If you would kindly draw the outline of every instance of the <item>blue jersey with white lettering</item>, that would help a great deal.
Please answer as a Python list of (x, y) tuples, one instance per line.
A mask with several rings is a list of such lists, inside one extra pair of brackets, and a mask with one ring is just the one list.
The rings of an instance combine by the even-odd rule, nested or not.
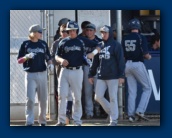
[(92, 48), (96, 46), (96, 43), (93, 42), (86, 38), (82, 37), (77, 37), (73, 39), (72, 39), (69, 37), (68, 37), (64, 39), (59, 43), (56, 53), (56, 55), (57, 55), (62, 58), (67, 60), (69, 63), (67, 67), (73, 67), (82, 66), (84, 62), (84, 61), (83, 57), (86, 51), (85, 49), (92, 51)]
[(46, 70), (46, 66), (45, 61), (51, 60), (51, 58), (49, 50), (46, 42), (42, 40), (38, 40), (38, 42), (32, 42), (31, 40), (27, 40), (22, 43), (20, 48), (19, 51), (17, 59), (18, 59), (25, 56), (27, 54), (31, 53), (31, 52), (35, 54), (35, 56), (31, 59), (29, 59), (23, 63), (23, 67), (25, 71), (30, 72), (41, 72)]
[(146, 37), (145, 37), (142, 35), (138, 33), (133, 32), (124, 37), (123, 41), (122, 39), (122, 44), (124, 51), (124, 56), (126, 60), (139, 61), (143, 62), (144, 60), (143, 55), (147, 54), (148, 53), (148, 49)]

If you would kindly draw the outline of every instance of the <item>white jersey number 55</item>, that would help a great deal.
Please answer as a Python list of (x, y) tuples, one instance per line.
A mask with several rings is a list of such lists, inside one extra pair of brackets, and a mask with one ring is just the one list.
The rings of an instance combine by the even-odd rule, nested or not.
[(136, 40), (125, 40), (125, 47), (126, 51), (135, 51), (136, 45), (135, 46)]

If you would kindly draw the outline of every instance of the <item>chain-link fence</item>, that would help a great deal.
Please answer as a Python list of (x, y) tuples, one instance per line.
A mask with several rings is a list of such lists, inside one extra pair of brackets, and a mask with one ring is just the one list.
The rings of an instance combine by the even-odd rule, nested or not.
[(29, 31), (28, 32), (29, 27), (33, 24), (40, 24), (40, 10), (11, 10), (10, 13), (10, 104), (15, 103), (25, 103), (25, 87), (24, 72), (22, 68), (22, 65), (20, 65), (17, 63), (17, 59), (18, 51), (21, 45), (24, 40), (27, 40)]

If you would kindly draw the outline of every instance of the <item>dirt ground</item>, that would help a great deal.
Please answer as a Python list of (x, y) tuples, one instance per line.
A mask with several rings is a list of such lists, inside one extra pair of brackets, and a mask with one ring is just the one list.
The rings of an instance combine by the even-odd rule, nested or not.
[[(142, 121), (136, 121), (132, 123), (125, 119), (126, 120), (120, 120), (118, 121), (118, 125), (116, 126), (160, 126), (160, 119), (151, 119), (148, 121), (140, 120)], [(83, 121), (82, 126), (108, 126), (108, 124), (107, 120), (103, 119), (92, 119), (88, 120), (81, 120)], [(25, 120), (10, 120), (10, 126), (25, 126)], [(56, 121), (47, 121), (47, 125), (45, 126), (56, 126), (54, 125), (58, 122)], [(34, 126), (39, 126), (39, 125), (36, 119)], [(72, 120), (71, 122), (70, 120), (70, 124), (66, 125), (69, 126), (73, 126)]]

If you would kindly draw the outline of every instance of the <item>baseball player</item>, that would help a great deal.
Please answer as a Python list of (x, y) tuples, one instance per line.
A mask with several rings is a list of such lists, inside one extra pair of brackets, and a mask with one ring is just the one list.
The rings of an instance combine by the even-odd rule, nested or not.
[[(113, 37), (113, 33), (112, 28), (106, 25), (102, 27), (101, 26), (100, 30), (102, 38), (103, 41), (101, 42), (102, 46), (99, 54), (98, 54), (94, 57), (93, 64), (90, 69), (89, 74), (89, 82), (93, 84), (93, 77), (98, 71), (98, 77), (96, 85), (95, 100), (97, 100), (101, 105), (106, 112), (110, 117), (110, 121), (109, 126), (116, 126), (118, 122), (118, 103), (117, 98), (118, 84), (124, 82), (124, 74), (125, 64), (123, 56), (123, 51), (121, 46)], [(109, 95), (110, 99), (110, 102), (104, 98), (105, 90), (108, 88)]]
[(67, 18), (63, 18), (59, 20), (61, 21), (58, 22), (58, 30), (57, 28), (56, 33), (54, 37), (54, 41), (58, 39), (60, 36), (60, 28), (62, 24), (67, 24), (68, 20), (69, 21), (71, 20)]
[(81, 23), (81, 27), (82, 31), (78, 36), (81, 36), (86, 37), (86, 27), (89, 23), (90, 25), (90, 21), (84, 21)]
[[(139, 33), (139, 31), (141, 28), (141, 26), (139, 20), (134, 18), (135, 19), (130, 20), (129, 23), (129, 27), (131, 31), (131, 33), (124, 37), (124, 39), (122, 41), (123, 51), (124, 49), (124, 54), (126, 62), (126, 66), (125, 73), (127, 78), (128, 90), (128, 114), (130, 123), (135, 121), (135, 115), (142, 117), (144, 117), (144, 113), (146, 110), (151, 94), (152, 91), (150, 79), (148, 75), (147, 71), (143, 62), (144, 62), (144, 58), (147, 59), (151, 59), (151, 55), (148, 52), (147, 41), (145, 37)], [(135, 106), (135, 102), (137, 94), (137, 80), (140, 84), (141, 83), (143, 91), (140, 101), (137, 107)]]
[[(93, 85), (89, 83), (88, 78), (88, 76), (90, 65), (86, 64), (83, 67), (84, 74), (84, 78), (83, 82), (84, 86), (84, 92), (85, 96), (84, 94), (85, 109), (84, 107), (85, 111), (85, 115), (86, 119), (90, 119), (93, 118), (94, 115), (93, 108), (94, 110), (93, 105), (93, 93), (95, 86), (97, 78), (97, 75), (94, 76), (94, 88)], [(102, 40), (95, 35), (96, 30), (96, 26), (93, 24), (91, 23), (89, 24), (85, 27), (86, 31), (86, 35), (88, 39), (97, 42), (95, 43), (99, 43)], [(100, 116), (100, 104), (96, 102), (95, 102), (94, 106), (96, 106), (95, 108), (95, 112), (97, 116)], [(91, 52), (93, 51), (86, 51), (86, 54)]]
[[(56, 50), (60, 41), (65, 38), (69, 36), (68, 35), (66, 28), (66, 24), (62, 24), (60, 27), (60, 33), (59, 31), (60, 35), (60, 38), (53, 42), (50, 53), (51, 53), (51, 54), (53, 61), (53, 62), (55, 66), (55, 74), (54, 72), (55, 76), (55, 83), (56, 97), (58, 97), (57, 88), (58, 88), (58, 81), (59, 75), (61, 68), (60, 64), (58, 63), (57, 62), (55, 59)], [(69, 91), (67, 105), (67, 109), (66, 113), (67, 119), (70, 119), (71, 118), (72, 110), (73, 99), (72, 96), (71, 91)], [(58, 102), (58, 98), (56, 99)]]
[[(52, 71), (54, 70), (54, 67), (52, 63), (50, 53), (46, 42), (42, 40), (40, 40), (42, 36), (42, 28), (37, 24), (33, 24), (29, 29), (30, 34), (29, 35), (29, 40), (23, 42), (20, 48), (17, 59), (19, 64), (23, 63), (23, 67), (25, 72), (25, 76), (26, 96), (26, 109), (25, 113), (26, 117), (26, 126), (32, 126), (34, 123), (34, 111), (35, 97), (36, 91), (38, 95), (39, 107), (39, 115), (38, 122), (41, 126), (45, 126), (46, 124), (46, 118), (47, 98), (47, 73), (46, 69), (49, 68), (51, 72)], [(45, 61), (47, 62), (48, 66), (46, 67)]]
[(59, 104), (58, 105), (58, 122), (55, 126), (64, 126), (66, 125), (65, 121), (66, 117), (66, 99), (70, 88), (74, 96), (73, 99), (73, 110), (72, 117), (74, 121), (74, 125), (77, 126), (81, 126), (82, 123), (81, 118), (82, 114), (81, 95), (82, 86), (83, 78), (83, 72), (82, 68), (83, 62), (83, 57), (85, 52), (85, 48), (89, 43), (90, 49), (93, 45), (95, 47), (96, 44), (86, 38), (82, 37), (78, 37), (79, 28), (77, 23), (74, 21), (70, 21), (67, 23), (66, 30), (68, 31), (69, 37), (66, 38), (60, 41), (58, 48), (56, 52), (56, 60), (61, 63), (62, 67), (58, 81), (59, 86), (58, 87)]

